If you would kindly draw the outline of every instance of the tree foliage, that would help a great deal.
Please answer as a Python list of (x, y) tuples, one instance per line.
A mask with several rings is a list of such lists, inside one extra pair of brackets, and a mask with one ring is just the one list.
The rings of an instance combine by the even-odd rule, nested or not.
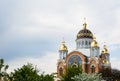
[(102, 77), (107, 81), (120, 81), (120, 71), (118, 69), (114, 69), (108, 70), (110, 69), (106, 69), (101, 72), (102, 73)]
[(39, 75), (38, 71), (39, 72), (36, 68), (35, 68), (31, 65), (33, 64), (28, 63), (30, 64), (24, 65), (22, 67), (15, 70), (13, 71), (15, 72), (11, 73), (10, 81), (54, 81), (53, 76), (48, 74), (44, 75), (46, 74), (43, 73)]
[(9, 66), (4, 64), (4, 60), (2, 59), (0, 59), (0, 81), (2, 80), (7, 81), (9, 76), (8, 77), (8, 73), (5, 71), (7, 70)]
[(82, 74), (77, 75), (71, 78), (75, 81), (103, 81), (105, 80), (102, 80), (100, 74), (93, 73), (93, 74), (82, 73)]
[(80, 74), (78, 73), (82, 73), (82, 67), (81, 66), (75, 67), (70, 66), (66, 68), (66, 73), (62, 75), (62, 79), (61, 77), (62, 81), (73, 81), (75, 80), (71, 79), (71, 77), (75, 77), (73, 76)]
[(114, 81), (120, 81), (120, 70), (116, 69), (112, 69), (111, 72), (111, 76), (113, 80)]
[(54, 80), (53, 77), (54, 79), (53, 75), (46, 74), (45, 76), (45, 74), (41, 74), (40, 77), (39, 81), (54, 81)]
[(21, 66), (23, 67), (16, 69), (18, 70), (14, 70), (14, 73), (11, 73), (12, 78), (10, 79), (13, 81), (38, 81), (39, 78), (38, 71), (35, 69), (34, 68), (32, 65), (33, 64), (29, 64), (25, 65)]
[[(102, 75), (102, 77), (111, 77), (111, 69), (105, 69), (100, 72)], [(107, 74), (107, 75), (106, 76), (106, 74)]]

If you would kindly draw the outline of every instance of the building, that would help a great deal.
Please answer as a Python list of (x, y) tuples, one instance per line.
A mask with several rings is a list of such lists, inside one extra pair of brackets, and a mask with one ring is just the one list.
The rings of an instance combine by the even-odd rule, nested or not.
[(98, 73), (102, 71), (107, 69), (109, 70), (111, 69), (110, 56), (110, 55), (106, 46), (107, 45), (104, 45), (101, 52), (100, 53), (100, 48), (96, 39), (96, 37), (94, 37), (92, 32), (88, 29), (87, 30), (87, 25), (85, 21), (83, 24), (83, 29), (81, 29), (77, 34), (75, 42), (76, 40), (76, 49), (70, 52), (68, 52), (68, 49), (66, 45), (65, 46), (65, 41), (63, 40), (59, 50), (59, 57), (57, 65), (57, 69), (58, 77), (59, 77), (66, 72), (66, 68), (69, 66), (76, 66), (81, 65), (82, 67), (83, 72), (90, 73)]

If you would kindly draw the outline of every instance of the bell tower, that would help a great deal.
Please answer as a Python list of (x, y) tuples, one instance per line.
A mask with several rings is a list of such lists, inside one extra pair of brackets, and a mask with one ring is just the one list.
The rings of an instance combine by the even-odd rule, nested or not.
[(96, 38), (95, 36), (91, 44), (90, 53), (90, 57), (98, 57), (99, 59), (100, 50), (99, 52), (100, 49), (98, 45), (98, 41), (97, 43)]
[(78, 32), (76, 42), (76, 50), (81, 52), (87, 56), (90, 56), (90, 47), (92, 46), (90, 46), (93, 39), (93, 35), (91, 31), (88, 29), (87, 28), (87, 24), (85, 20), (83, 24), (83, 29)]
[(67, 46), (65, 44), (64, 38), (63, 40), (59, 50), (59, 59), (62, 60), (66, 58), (68, 51)]
[(59, 49), (59, 57), (57, 65), (57, 74), (58, 72), (57, 76), (60, 76), (64, 74), (65, 72), (65, 66), (66, 62), (65, 64), (65, 59), (68, 53), (68, 50), (66, 45), (65, 44), (64, 38), (62, 42), (62, 43)]
[(102, 60), (104, 64), (106, 64), (110, 63), (110, 55), (106, 46), (105, 44), (103, 47), (103, 49), (101, 55)]

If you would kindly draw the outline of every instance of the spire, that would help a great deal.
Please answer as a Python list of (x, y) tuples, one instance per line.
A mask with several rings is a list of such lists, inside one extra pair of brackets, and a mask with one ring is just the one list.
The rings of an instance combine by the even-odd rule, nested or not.
[(84, 22), (83, 27), (85, 30), (87, 26), (86, 22), (86, 18), (84, 18)]
[(65, 44), (65, 41), (63, 36), (62, 43), (63, 44)]
[(59, 50), (66, 51), (64, 50), (68, 50), (66, 45), (65, 44), (64, 38), (63, 37), (62, 43)]

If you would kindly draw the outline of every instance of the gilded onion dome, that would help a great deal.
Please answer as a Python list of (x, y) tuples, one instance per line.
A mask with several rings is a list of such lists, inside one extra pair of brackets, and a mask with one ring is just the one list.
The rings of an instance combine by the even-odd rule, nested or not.
[(105, 44), (103, 47), (102, 54), (109, 54), (108, 50)]
[(83, 27), (83, 29), (79, 31), (77, 35), (77, 39), (82, 38), (89, 38), (93, 39), (93, 35), (91, 31), (86, 28), (87, 26), (86, 22), (84, 22)]
[(66, 44), (65, 46), (65, 41), (63, 40), (59, 50), (62, 51), (68, 50)]
[(95, 36), (91, 44), (91, 47), (98, 47), (98, 41), (97, 43), (96, 38)]
[(102, 62), (104, 63), (102, 64), (108, 64), (108, 62), (105, 58)]

